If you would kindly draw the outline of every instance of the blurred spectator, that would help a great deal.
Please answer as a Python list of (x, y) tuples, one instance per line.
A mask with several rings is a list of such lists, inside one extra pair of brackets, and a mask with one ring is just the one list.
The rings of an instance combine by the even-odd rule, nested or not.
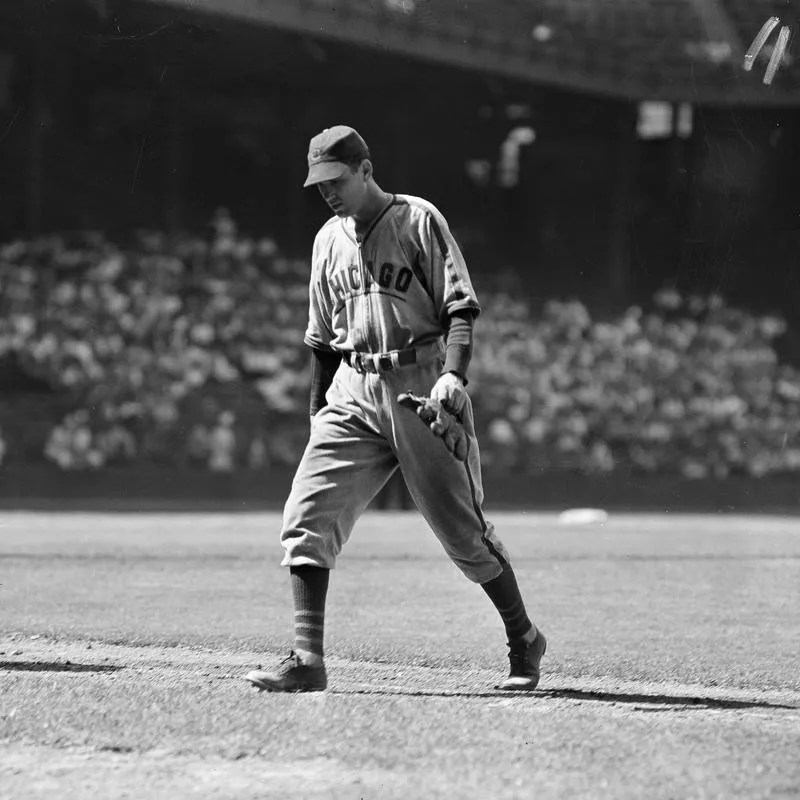
[(264, 468), (268, 462), (268, 451), (267, 446), (260, 431), (250, 442), (247, 453), (247, 464), (249, 469), (254, 470), (259, 470)]
[(216, 425), (210, 430), (208, 444), (209, 454), (208, 465), (210, 470), (216, 472), (232, 472), (235, 468), (236, 435), (233, 426), (236, 418), (231, 412), (225, 411), (219, 415)]
[(137, 453), (136, 442), (132, 433), (126, 428), (116, 422), (98, 433), (95, 438), (96, 445), (103, 457), (103, 463), (113, 464), (129, 462), (136, 458)]
[[(23, 372), (84, 409), (67, 415), (40, 444), (47, 459), (65, 469), (84, 469), (148, 458), (178, 464), (188, 461), (219, 472), (233, 470), (238, 458), (250, 468), (296, 465), (307, 434), (307, 359), (302, 340), (307, 314), (308, 263), (284, 258), (272, 240), (243, 237), (227, 210), (219, 209), (212, 220), (210, 237), (168, 237), (158, 232), (139, 232), (136, 244), (125, 250), (94, 232), (72, 237), (48, 236), (0, 245), (0, 356), (12, 357)], [(729, 307), (721, 296), (682, 295), (668, 287), (658, 292), (647, 309), (635, 305), (613, 319), (594, 320), (585, 305), (573, 299), (553, 299), (535, 311), (520, 291), (497, 282), (492, 291), (481, 290), (483, 311), (474, 354), (470, 389), (482, 435), (482, 459), (494, 470), (570, 469), (604, 474), (619, 469), (670, 472), (697, 477), (800, 472), (800, 372), (779, 360), (773, 343), (786, 332), (785, 320)], [(235, 420), (229, 412), (219, 413), (231, 396), (251, 404)], [(273, 421), (267, 433), (261, 433), (265, 414)], [(5, 451), (22, 452), (30, 448), (4, 445)], [(24, 426), (4, 437), (27, 435)]]
[(196, 465), (207, 463), (209, 451), (209, 432), (207, 427), (202, 423), (196, 423), (192, 428), (188, 438), (187, 447), (187, 452), (190, 462)]
[(77, 470), (92, 469), (100, 467), (105, 463), (105, 455), (101, 450), (94, 446), (93, 435), (88, 423), (89, 417), (87, 410), (79, 410), (67, 416), (62, 423), (53, 429), (45, 448), (45, 455), (65, 470)]

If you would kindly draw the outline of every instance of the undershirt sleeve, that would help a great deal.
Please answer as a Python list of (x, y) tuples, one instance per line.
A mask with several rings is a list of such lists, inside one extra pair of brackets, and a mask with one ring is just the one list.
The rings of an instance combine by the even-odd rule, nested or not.
[(476, 314), (472, 309), (463, 309), (454, 312), (450, 317), (450, 322), (446, 338), (446, 351), (443, 372), (454, 372), (462, 378), (465, 384), (467, 383), (467, 372), (472, 355), (473, 347), (473, 331), (474, 321)]
[(325, 395), (332, 382), (342, 358), (341, 354), (334, 351), (311, 348), (311, 379), (309, 413), (312, 417), (322, 408), (326, 405)]

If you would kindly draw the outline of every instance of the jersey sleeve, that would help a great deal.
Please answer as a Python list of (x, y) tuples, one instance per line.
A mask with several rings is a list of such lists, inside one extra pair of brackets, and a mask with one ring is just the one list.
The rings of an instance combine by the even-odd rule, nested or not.
[(439, 318), (444, 322), (456, 311), (471, 310), (476, 317), (480, 312), (480, 306), (472, 285), (464, 257), (443, 216), (431, 207), (424, 215), (421, 222), (421, 238), (423, 257), (426, 262), (430, 292)]
[(311, 275), (309, 285), (309, 317), (304, 339), (305, 344), (316, 349), (329, 350), (334, 337), (331, 324), (332, 312), (332, 299), (326, 276), (325, 240), (322, 230), (315, 239), (312, 254)]

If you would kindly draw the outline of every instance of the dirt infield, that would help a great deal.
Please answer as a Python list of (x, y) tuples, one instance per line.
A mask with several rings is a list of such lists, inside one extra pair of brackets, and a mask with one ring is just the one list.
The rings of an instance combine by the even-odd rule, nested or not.
[(535, 784), (537, 797), (636, 797), (647, 796), (716, 797), (790, 796), (800, 790), (795, 757), (800, 725), (800, 693), (746, 691), (696, 686), (553, 676), (533, 696), (511, 696), (491, 688), (496, 675), (488, 670), (457, 671), (330, 659), (333, 678), (328, 694), (290, 697), (271, 696), (246, 690), (241, 676), (258, 655), (181, 648), (113, 646), (97, 642), (71, 642), (15, 636), (3, 638), (0, 671), (7, 677), (2, 725), (6, 745), (0, 763), (3, 797), (38, 798), (58, 793), (79, 797), (345, 797), (527, 797)]
[(322, 695), (285, 696), (254, 692), (242, 681), (242, 673), (281, 654), (288, 635), (289, 601), (284, 571), (275, 565), (274, 517), (7, 514), (0, 516), (0, 605), (5, 632), (0, 636), (0, 798), (152, 798), (528, 798), (751, 798), (800, 797), (800, 676), (795, 665), (800, 629), (800, 525), (780, 518), (613, 518), (606, 525), (564, 529), (551, 518), (504, 514), (493, 521), (514, 554), (522, 584), (551, 643), (538, 692), (513, 697), (493, 688), (503, 669), (503, 634), (480, 592), (452, 569), (415, 515), (367, 515), (332, 579), (328, 650), (330, 690)]

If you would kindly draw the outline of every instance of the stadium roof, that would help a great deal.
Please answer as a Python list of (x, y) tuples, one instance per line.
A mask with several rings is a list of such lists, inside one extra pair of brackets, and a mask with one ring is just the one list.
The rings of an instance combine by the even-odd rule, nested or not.
[(537, 83), (621, 98), (692, 102), (710, 105), (800, 106), (800, 53), (794, 58), (790, 49), (771, 86), (763, 84), (763, 78), (772, 45), (769, 41), (751, 73), (743, 70), (744, 54), (766, 19), (789, 5), (759, 0), (137, 0), (186, 12), (215, 15), (338, 41)]

